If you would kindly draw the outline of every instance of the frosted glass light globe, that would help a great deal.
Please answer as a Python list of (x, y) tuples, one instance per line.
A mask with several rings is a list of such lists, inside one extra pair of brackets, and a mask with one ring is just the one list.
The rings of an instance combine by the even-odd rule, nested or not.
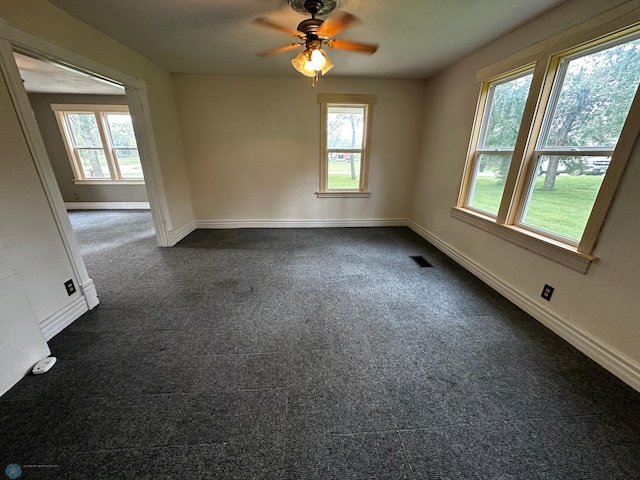
[(326, 64), (326, 60), (324, 56), (320, 50), (317, 49), (312, 51), (309, 62), (307, 63), (307, 67), (315, 71), (322, 70)]

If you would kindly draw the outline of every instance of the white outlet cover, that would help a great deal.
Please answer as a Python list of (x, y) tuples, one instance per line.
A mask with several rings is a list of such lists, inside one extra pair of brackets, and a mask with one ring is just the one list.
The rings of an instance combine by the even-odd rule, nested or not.
[(36, 375), (42, 374), (47, 372), (53, 367), (57, 360), (57, 357), (48, 357), (41, 360), (35, 364), (31, 372)]

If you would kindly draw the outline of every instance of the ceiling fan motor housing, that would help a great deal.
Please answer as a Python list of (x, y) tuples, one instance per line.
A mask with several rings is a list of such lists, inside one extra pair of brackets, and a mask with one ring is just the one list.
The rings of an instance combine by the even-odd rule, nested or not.
[(307, 35), (315, 35), (319, 27), (323, 22), (323, 20), (313, 18), (311, 19), (307, 19), (303, 21), (297, 26), (297, 30), (306, 34)]
[(305, 43), (305, 51), (306, 51), (310, 52), (314, 50), (319, 49), (322, 47), (322, 41), (316, 38), (308, 38)]

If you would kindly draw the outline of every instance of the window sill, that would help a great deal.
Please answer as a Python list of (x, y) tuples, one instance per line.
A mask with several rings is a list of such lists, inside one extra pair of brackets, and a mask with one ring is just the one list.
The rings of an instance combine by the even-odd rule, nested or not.
[(586, 274), (591, 264), (597, 257), (578, 252), (576, 248), (542, 236), (521, 228), (509, 225), (497, 224), (493, 218), (459, 207), (453, 207), (451, 211), (452, 217), (472, 225), (512, 243), (552, 260), (582, 274)]
[(92, 180), (83, 179), (79, 180), (74, 178), (73, 183), (77, 185), (143, 185), (145, 184), (144, 180), (116, 180), (108, 179), (103, 180), (91, 179)]
[(355, 191), (329, 191), (327, 192), (316, 192), (317, 198), (368, 198), (371, 196), (371, 192)]

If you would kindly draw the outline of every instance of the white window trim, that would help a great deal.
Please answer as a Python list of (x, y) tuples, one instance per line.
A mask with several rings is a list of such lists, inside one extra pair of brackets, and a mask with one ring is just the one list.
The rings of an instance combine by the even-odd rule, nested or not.
[[(368, 184), (372, 130), (373, 107), (377, 102), (377, 94), (352, 94), (322, 93), (318, 96), (318, 102), (321, 106), (320, 165), (320, 172), (319, 189), (316, 193), (318, 198), (367, 198), (371, 195)], [(328, 106), (364, 106), (366, 112), (364, 137), (362, 149), (356, 149), (351, 151), (361, 154), (360, 188), (356, 190), (346, 189), (328, 189), (328, 154), (333, 150), (327, 149), (327, 118)], [(350, 149), (339, 149), (341, 153)]]
[[(627, 36), (640, 22), (638, 12), (623, 5), (594, 18), (582, 25), (570, 29), (510, 57), (480, 70), (476, 78), (481, 84), (473, 131), (457, 204), (451, 209), (451, 216), (586, 275), (592, 262), (597, 259), (592, 253), (626, 166), (640, 132), (640, 89), (636, 93), (613, 155), (582, 237), (577, 245), (572, 245), (515, 224), (522, 202), (518, 201), (534, 175), (536, 146), (530, 137), (530, 132), (540, 132), (541, 124), (534, 125), (534, 121), (542, 122), (542, 115), (534, 115), (539, 108), (543, 113), (548, 106), (539, 104), (540, 98), (548, 99), (560, 57), (566, 57), (575, 51), (588, 50), (587, 45), (613, 39), (617, 36)], [(499, 212), (496, 218), (474, 210), (465, 205), (473, 176), (475, 149), (480, 132), (489, 82), (494, 82), (501, 77), (515, 75), (527, 66), (535, 65), (534, 74), (520, 129), (526, 135), (520, 135), (514, 151), (513, 161), (507, 177)]]
[[(109, 113), (130, 113), (127, 105), (87, 104), (51, 104), (51, 108), (54, 113), (63, 138), (63, 141), (74, 176), (72, 180), (74, 184), (85, 185), (145, 185), (144, 179), (122, 179), (115, 152), (116, 148), (111, 144), (105, 124), (105, 115)], [(74, 148), (69, 129), (64, 117), (68, 113), (95, 113), (99, 131), (111, 177), (102, 179), (86, 178)]]

